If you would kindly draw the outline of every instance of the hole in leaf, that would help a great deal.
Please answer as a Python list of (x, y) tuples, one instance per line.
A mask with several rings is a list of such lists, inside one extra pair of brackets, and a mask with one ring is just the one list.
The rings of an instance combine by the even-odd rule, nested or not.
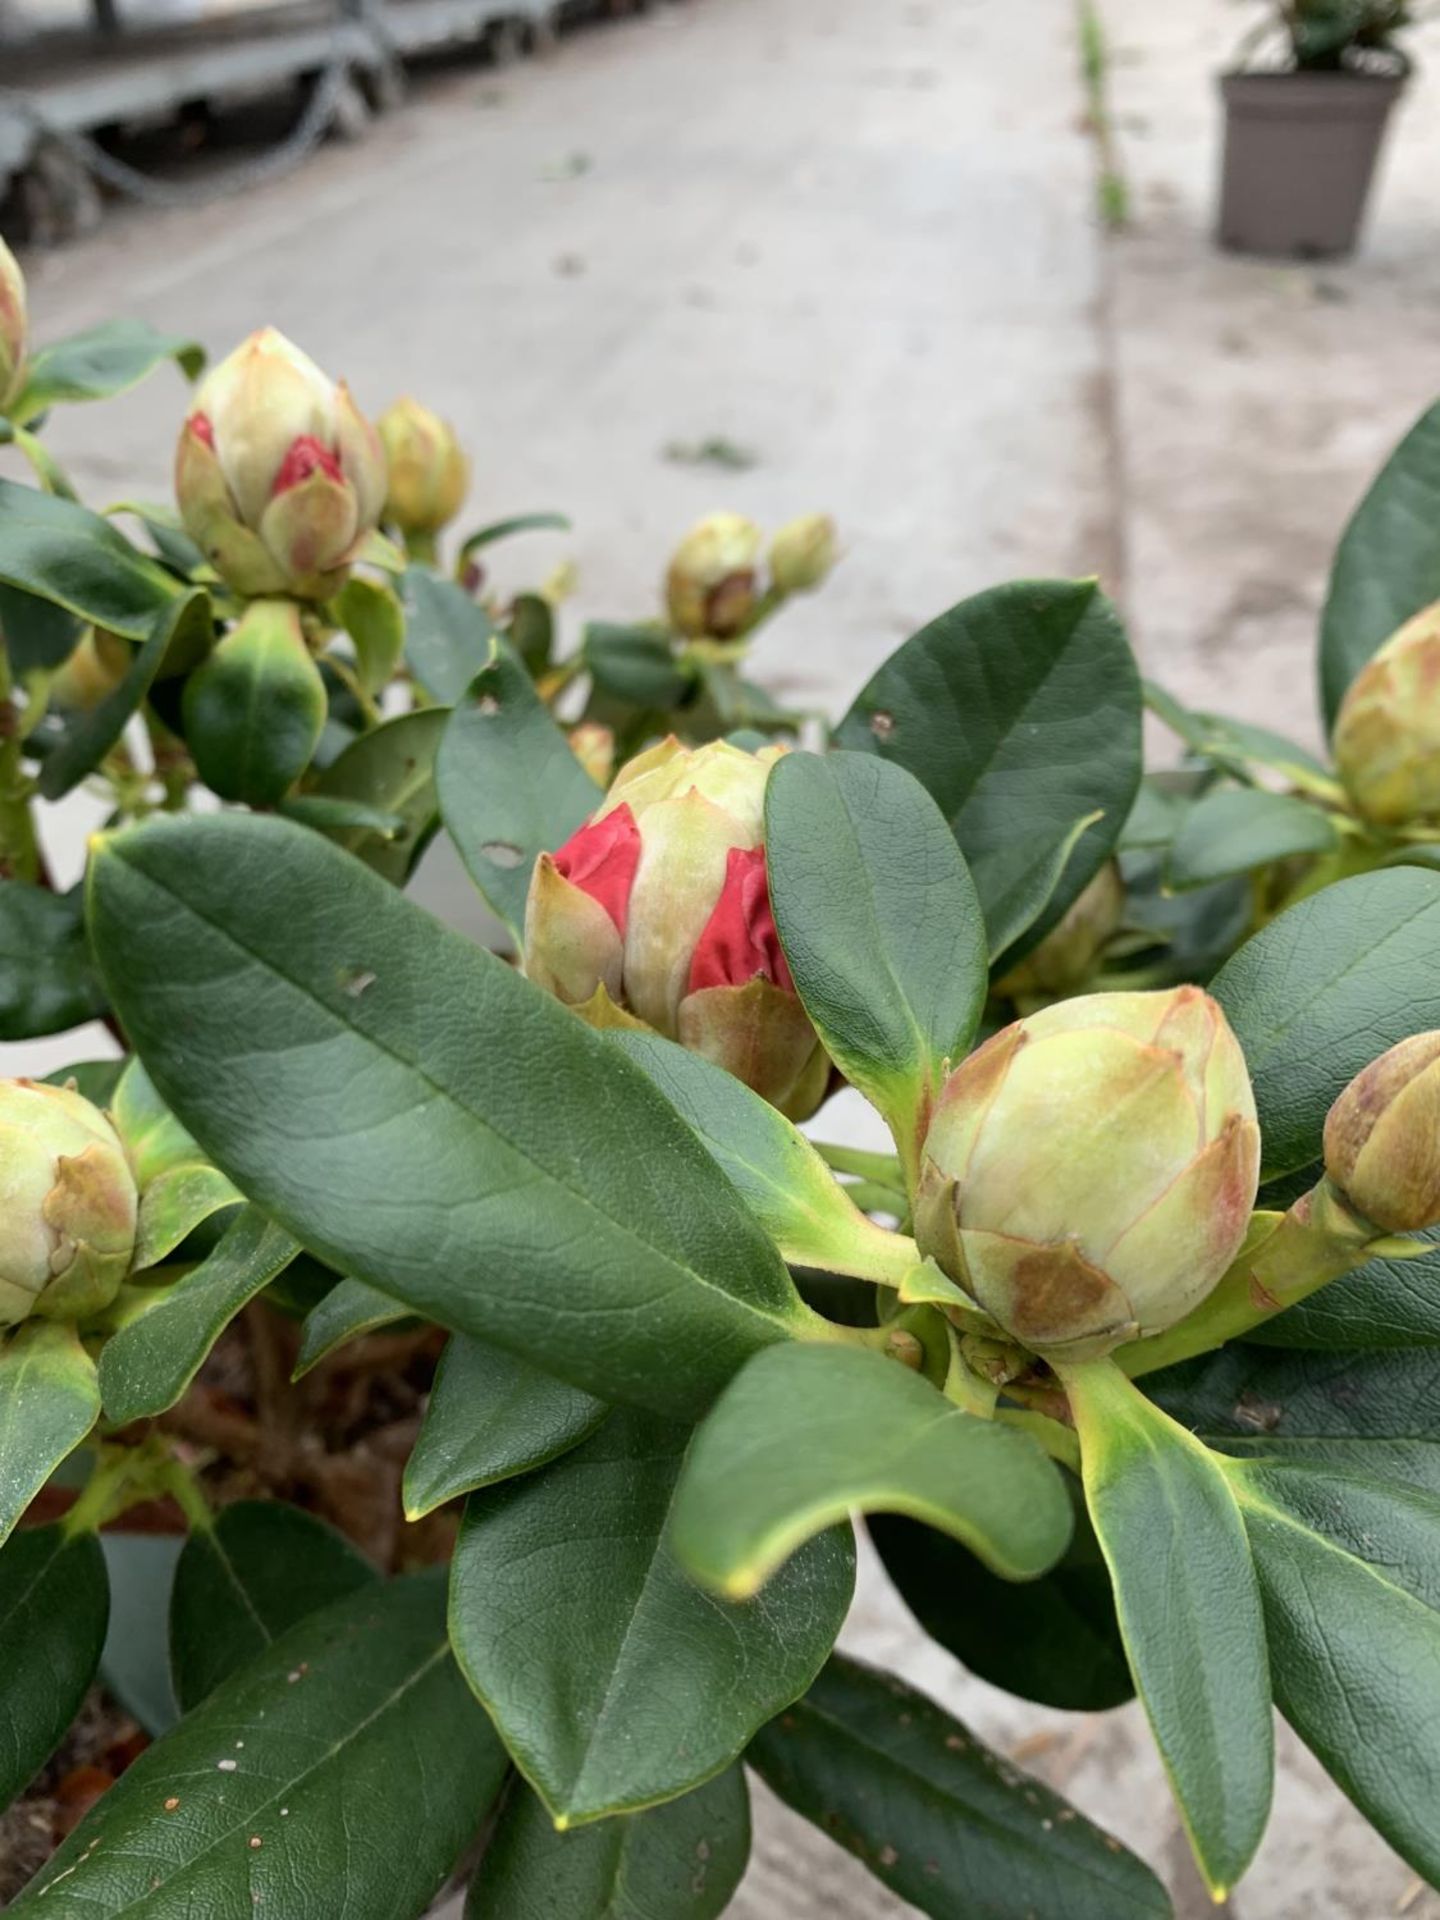
[(524, 858), (523, 850), (511, 843), (503, 842), (487, 842), (482, 844), (480, 850), (483, 856), (493, 864), (505, 870), (512, 870), (520, 865)]
[(879, 741), (888, 741), (894, 733), (895, 725), (893, 715), (884, 711), (877, 711), (871, 716), (870, 727), (873, 734)]
[(497, 698), (492, 694), (487, 693), (481, 696), (476, 704), (476, 710), (483, 716), (492, 717), (500, 712), (500, 704)]
[(374, 972), (366, 969), (357, 968), (343, 971), (340, 977), (342, 989), (348, 996), (358, 999), (375, 983), (377, 976)]

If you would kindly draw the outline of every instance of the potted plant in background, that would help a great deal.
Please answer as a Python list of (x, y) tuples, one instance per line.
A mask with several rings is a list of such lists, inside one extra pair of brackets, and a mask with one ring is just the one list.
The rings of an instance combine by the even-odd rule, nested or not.
[[(1398, 37), (1417, 19), (1409, 0), (1271, 0), (1269, 17), (1243, 47), (1240, 68), (1221, 77), (1227, 127), (1218, 236), (1223, 247), (1242, 252), (1316, 257), (1348, 254), (1356, 244), (1389, 115), (1411, 65)], [(1279, 42), (1284, 66), (1250, 71), (1249, 59)]]

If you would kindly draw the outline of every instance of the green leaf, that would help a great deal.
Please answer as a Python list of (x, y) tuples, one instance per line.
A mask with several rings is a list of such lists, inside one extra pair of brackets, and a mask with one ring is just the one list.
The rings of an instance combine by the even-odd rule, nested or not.
[(449, 1340), (438, 1366), (424, 1421), (404, 1471), (403, 1498), (407, 1520), (415, 1521), (454, 1498), (541, 1467), (589, 1437), (607, 1413), (605, 1404), (514, 1356), (458, 1334)]
[(279, 1500), (241, 1501), (224, 1508), (211, 1528), (192, 1531), (176, 1566), (169, 1610), (171, 1664), (176, 1695), (182, 1711), (187, 1714), (300, 1620), (376, 1581), (375, 1569), (341, 1534), (315, 1517)]
[(667, 1532), (688, 1431), (626, 1410), (612, 1416), (587, 1443), (537, 1473), (472, 1495), (453, 1564), (450, 1631), (457, 1657), (520, 1768), (560, 1823), (572, 1825), (644, 1808), (700, 1785), (734, 1761), (759, 1726), (804, 1690), (828, 1653), (850, 1603), (854, 1561), (849, 1532), (833, 1532), (810, 1544), (778, 1578), (761, 1602), (733, 1607), (692, 1587), (670, 1549)]
[(1353, 1075), (1397, 1041), (1440, 1024), (1440, 975), (1434, 963), (1440, 936), (1440, 874), (1399, 868), (1342, 880), (1288, 909), (1243, 946), (1221, 970), (1211, 985), (1242, 1045), (1255, 1091), (1262, 1136), (1263, 1180), (1295, 1170), (1319, 1158), (1327, 1110)]
[(856, 1857), (893, 1892), (936, 1920), (955, 1920), (961, 1915), (997, 1920), (1169, 1920), (1171, 1904), (1150, 1870), (1051, 1791), (988, 1750), (965, 1726), (900, 1680), (839, 1656), (831, 1660), (807, 1696), (760, 1733), (747, 1757), (776, 1794)]
[(1270, 1645), (1275, 1695), (1281, 1710), (1339, 1784), (1389, 1843), (1432, 1884), (1440, 1880), (1440, 1835), (1434, 1814), (1440, 1795), (1440, 1501), (1432, 1496), (1314, 1467), (1246, 1463), (1231, 1470), (1258, 1567)]
[(149, 637), (159, 616), (186, 590), (158, 563), (139, 552), (110, 522), (75, 503), (11, 481), (0, 479), (0, 580), (61, 607), (83, 619), (140, 642)]
[(465, 1911), (468, 1920), (662, 1920), (717, 1920), (726, 1910), (744, 1872), (750, 1848), (749, 1800), (743, 1770), (735, 1765), (693, 1792), (644, 1812), (608, 1820), (573, 1832), (557, 1833), (540, 1800), (516, 1780), (471, 1887)]
[(695, 674), (678, 661), (668, 632), (652, 627), (593, 622), (586, 624), (580, 656), (600, 693), (628, 705), (663, 713), (682, 705), (695, 688)]
[(88, 1435), (101, 1409), (95, 1367), (72, 1325), (32, 1319), (0, 1342), (0, 1547), (52, 1472)]
[(335, 837), (354, 831), (362, 835), (377, 835), (386, 842), (405, 832), (407, 823), (401, 815), (380, 810), (358, 801), (316, 794), (295, 794), (281, 799), (276, 811), (301, 824), (330, 833)]
[(495, 627), (482, 607), (454, 581), (446, 580), (427, 567), (411, 563), (401, 578), (400, 589), (406, 616), (406, 660), (419, 683), (432, 698), (444, 707), (454, 706), (491, 659)]
[(0, 637), (14, 677), (18, 680), (33, 671), (52, 671), (60, 667), (73, 651), (85, 629), (85, 624), (63, 609), (46, 600), (0, 584)]
[(754, 1594), (804, 1541), (856, 1511), (902, 1513), (952, 1534), (1012, 1581), (1034, 1578), (1051, 1568), (1066, 1548), (1072, 1525), (1070, 1504), (1055, 1466), (1026, 1435), (959, 1410), (920, 1377), (893, 1359), (851, 1348), (794, 1345), (757, 1356), (733, 1381), (696, 1434), (677, 1493), (673, 1536), (676, 1553), (689, 1572), (708, 1587), (737, 1598)]
[(1440, 1494), (1440, 1353), (1433, 1349), (1355, 1353), (1291, 1353), (1245, 1345), (1235, 1345), (1146, 1378), (1146, 1389), (1175, 1419), (1227, 1454), (1264, 1461), (1327, 1466)]
[(1061, 1370), (1080, 1437), (1087, 1503), (1114, 1585), (1118, 1616), (1132, 1671), (1204, 1877), (1218, 1899), (1242, 1876), (1263, 1836), (1271, 1804), (1274, 1759), (1269, 1670), (1260, 1597), (1241, 1515), (1222, 1461), (1143, 1397), (1108, 1359)]
[(163, 1261), (183, 1243), (194, 1230), (219, 1212), (239, 1204), (242, 1197), (224, 1174), (197, 1157), (195, 1161), (167, 1169), (141, 1193), (132, 1273), (139, 1274)]
[(476, 885), (509, 930), (518, 948), (522, 942), (526, 901), (532, 871), (539, 852), (558, 848), (598, 805), (603, 794), (578, 761), (567, 740), (539, 698), (525, 669), (509, 655), (497, 655), (455, 707), (436, 760), (436, 784), (444, 823)]
[(827, 1050), (846, 1077), (881, 1109), (913, 1167), (947, 1061), (966, 1052), (983, 1006), (987, 984), (986, 937), (974, 888), (953, 835), (925, 789), (903, 769), (867, 755), (791, 753), (775, 763), (766, 787), (766, 849), (772, 908), (797, 990)]
[(127, 1063), (119, 1059), (104, 1059), (72, 1063), (43, 1077), (47, 1084), (64, 1086), (72, 1082), (83, 1097), (104, 1108), (113, 1096), (117, 1082)]
[(401, 715), (360, 736), (342, 751), (315, 782), (308, 798), (355, 802), (402, 821), (402, 829), (358, 824), (327, 829), (335, 840), (395, 886), (405, 883), (437, 826), (438, 808), (434, 779), (434, 760), (449, 717), (448, 709), (428, 708)]
[(1197, 887), (1304, 853), (1326, 853), (1335, 848), (1338, 836), (1329, 817), (1316, 806), (1299, 797), (1256, 788), (1221, 787), (1203, 796), (1186, 812), (1170, 851), (1167, 876), (1171, 885), (1178, 889)]
[(52, 801), (64, 796), (98, 765), (120, 739), (129, 720), (143, 702), (167, 649), (182, 636), (209, 634), (212, 618), (209, 597), (202, 589), (193, 589), (158, 611), (148, 636), (117, 686), (91, 710), (74, 715), (60, 741), (46, 757), (37, 779), (41, 796)]
[(1306, 748), (1269, 729), (1211, 713), (1187, 710), (1154, 682), (1143, 682), (1146, 705), (1197, 754), (1245, 779), (1255, 764), (1283, 774), (1302, 784), (1317, 780), (1333, 787), (1336, 778), (1329, 767)]
[(365, 1587), (291, 1629), (138, 1759), (102, 1799), (8, 1911), (49, 1920), (84, 1920), (95, 1914), (205, 1914), (208, 1920), (239, 1920), (257, 1907), (290, 1920), (332, 1920), (341, 1887), (348, 1920), (401, 1920), (421, 1914), (446, 1879), (502, 1782), (504, 1753), (459, 1678), (446, 1648), (441, 1577), (434, 1573)]
[(880, 1228), (859, 1211), (810, 1141), (774, 1108), (726, 1070), (654, 1033), (615, 1029), (608, 1039), (640, 1066), (693, 1129), (788, 1263), (840, 1273), (861, 1272), (871, 1279), (896, 1286), (919, 1257), (912, 1239)]
[(568, 517), (556, 511), (537, 511), (512, 516), (482, 527), (465, 538), (460, 549), (462, 558), (466, 558), (479, 549), (502, 539), (527, 531), (569, 531), (572, 524)]
[(310, 764), (326, 719), (326, 686), (301, 630), (298, 613), (284, 602), (255, 602), (186, 681), (183, 699), (184, 734), (201, 779), (221, 798), (260, 808), (276, 805)]
[(126, 1028), (169, 1104), (238, 1186), (328, 1263), (444, 1324), (512, 1350), (588, 1391), (676, 1413), (698, 1413), (751, 1351), (816, 1327), (770, 1243), (698, 1141), (640, 1071), (565, 1008), (411, 904), (321, 837), (279, 820), (232, 814), (203, 819), (155, 821), (103, 844), (90, 862), (91, 935)]
[(354, 645), (359, 683), (371, 696), (378, 694), (394, 676), (404, 654), (406, 629), (405, 612), (393, 588), (357, 574), (351, 576), (337, 597), (336, 608), (341, 623)]
[(893, 1516), (873, 1516), (868, 1526), (891, 1581), (924, 1631), (978, 1676), (1024, 1698), (1067, 1711), (1103, 1711), (1132, 1698), (1134, 1690), (1117, 1621), (1108, 1572), (1082, 1502), (1076, 1501), (1075, 1532), (1063, 1558), (1044, 1577), (1021, 1585), (1002, 1580), (953, 1539), (917, 1522)]
[(1440, 1227), (1415, 1236), (1436, 1245), (1435, 1254), (1415, 1258), (1379, 1259), (1329, 1284), (1306, 1300), (1251, 1330), (1245, 1337), (1260, 1344), (1303, 1349), (1344, 1350), (1371, 1347), (1440, 1346)]
[(1327, 723), (1332, 726), (1345, 691), (1360, 669), (1401, 624), (1440, 596), (1440, 406), (1429, 408), (1390, 456), (1349, 523), (1338, 548), (1331, 573), (1320, 638), (1321, 691)]
[(510, 609), (505, 635), (510, 645), (531, 676), (539, 677), (552, 663), (556, 632), (556, 614), (551, 602), (535, 592), (516, 595)]
[(16, 1041), (57, 1033), (104, 1013), (106, 1001), (85, 940), (83, 895), (79, 889), (64, 895), (14, 879), (0, 881), (0, 1041)]
[(996, 588), (962, 602), (906, 642), (874, 675), (839, 726), (839, 745), (879, 754), (904, 766), (927, 787), (952, 827), (969, 865), (988, 924), (997, 902), (1014, 895), (1037, 866), (1050, 863), (1078, 820), (1097, 812), (1103, 817), (1083, 835), (1044, 914), (1029, 930), (1025, 945), (1039, 939), (1063, 914), (1111, 853), (1135, 797), (1141, 773), (1141, 694), (1135, 664), (1116, 614), (1093, 581), (1022, 581)]
[(179, 1717), (170, 1671), (166, 1623), (169, 1600), (182, 1543), (178, 1536), (107, 1530), (100, 1536), (110, 1590), (109, 1624), (98, 1677), (111, 1696), (154, 1738), (170, 1730)]
[(297, 1380), (342, 1344), (362, 1335), (411, 1316), (404, 1304), (358, 1280), (343, 1278), (307, 1314), (293, 1373)]
[(1006, 852), (1011, 878), (993, 888), (985, 911), (989, 957), (1000, 973), (1008, 964), (1008, 955), (1023, 942), (1028, 945), (1030, 931), (1047, 913), (1076, 849), (1087, 832), (1101, 817), (1097, 812), (1080, 817), (1058, 838), (1048, 825), (1030, 836), (1028, 841), (1016, 840)]
[(188, 380), (195, 380), (205, 363), (204, 348), (187, 337), (160, 333), (143, 321), (117, 318), (37, 349), (29, 362), (25, 383), (11, 413), (18, 422), (29, 422), (59, 403), (85, 402), (111, 397), (134, 387), (167, 358), (175, 361)]
[(286, 1231), (268, 1221), (256, 1208), (247, 1206), (237, 1214), (208, 1258), (166, 1289), (155, 1289), (156, 1302), (110, 1337), (100, 1354), (99, 1380), (107, 1417), (118, 1425), (164, 1412), (182, 1397), (220, 1334), (239, 1311), (294, 1257), (298, 1246)]
[(186, 580), (208, 565), (205, 555), (195, 541), (185, 532), (182, 519), (175, 505), (169, 502), (127, 500), (111, 504), (105, 511), (108, 518), (124, 513), (131, 514), (141, 522), (165, 565)]
[(0, 1641), (7, 1654), (0, 1680), (0, 1811), (18, 1795), (53, 1752), (78, 1711), (96, 1671), (105, 1637), (109, 1600), (104, 1560), (98, 1541), (89, 1533), (69, 1541), (59, 1525), (19, 1531), (0, 1549)]

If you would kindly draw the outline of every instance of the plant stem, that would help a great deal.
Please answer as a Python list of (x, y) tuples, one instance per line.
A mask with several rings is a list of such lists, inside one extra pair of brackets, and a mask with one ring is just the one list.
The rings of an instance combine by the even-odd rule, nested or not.
[(900, 1161), (896, 1155), (850, 1148), (816, 1140), (811, 1143), (832, 1170), (875, 1182), (895, 1190), (903, 1189), (903, 1173)]
[(0, 643), (0, 878), (16, 879), (35, 884), (41, 877), (40, 851), (30, 808), (30, 788), (23, 771), (21, 755), (22, 735), (20, 716), (13, 699), (13, 687), (8, 655)]
[(1081, 1468), (1081, 1460), (1079, 1438), (1074, 1428), (1031, 1409), (1002, 1405), (996, 1408), (995, 1419), (1027, 1433), (1040, 1444), (1052, 1459), (1078, 1474)]

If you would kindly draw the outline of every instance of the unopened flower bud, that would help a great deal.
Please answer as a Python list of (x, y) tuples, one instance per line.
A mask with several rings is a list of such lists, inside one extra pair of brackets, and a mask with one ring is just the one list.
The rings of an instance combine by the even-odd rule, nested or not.
[(1107, 862), (1072, 904), (1062, 918), (1024, 960), (996, 983), (995, 993), (1010, 998), (1032, 995), (1061, 995), (1073, 992), (1090, 977), (1102, 950), (1121, 925), (1127, 895), (1115, 863)]
[(185, 527), (228, 584), (246, 598), (286, 593), (307, 599), (327, 599), (337, 592), (358, 549), (377, 525), (385, 493), (385, 464), (377, 433), (356, 408), (344, 383), (334, 384), (307, 356), (271, 327), (253, 335), (205, 377), (181, 433), (176, 456), (176, 491)]
[(690, 751), (671, 738), (624, 765), (597, 812), (557, 853), (540, 856), (531, 884), (525, 926), (525, 965), (528, 976), (600, 1026), (628, 1020), (649, 1026), (728, 1069), (792, 1118), (804, 1118), (820, 1103), (830, 1066), (793, 986), (770, 907), (763, 840), (763, 795), (770, 767), (781, 748), (750, 754), (722, 741)]
[(770, 551), (770, 571), (774, 586), (781, 593), (787, 595), (811, 591), (819, 587), (833, 569), (837, 558), (834, 520), (829, 515), (811, 514), (792, 520), (774, 536)]
[(614, 771), (615, 749), (615, 737), (612, 728), (594, 722), (583, 722), (574, 726), (569, 735), (569, 741), (573, 754), (598, 787), (607, 787)]
[(1440, 819), (1440, 605), (1439, 601), (1413, 617), (1373, 656), (1348, 689), (1338, 713), (1333, 742), (1337, 767), (1350, 798), (1363, 818), (1379, 826), (1396, 826), (1419, 820)]
[(17, 398), (25, 381), (28, 331), (26, 287), (19, 265), (4, 240), (0, 237), (0, 415)]
[(1397, 1043), (1353, 1078), (1328, 1112), (1324, 1133), (1324, 1158), (1328, 1177), (1364, 1217), (1390, 1232), (1415, 1232), (1440, 1222), (1440, 1032), (1429, 1031)]
[(758, 525), (741, 515), (716, 512), (696, 524), (676, 548), (667, 573), (666, 592), (671, 623), (677, 633), (693, 638), (729, 639), (744, 632), (758, 604), (757, 568), (764, 539)]
[(915, 1220), (917, 1242), (1019, 1345), (1074, 1360), (1104, 1353), (1127, 1340), (1162, 1331), (1191, 1311), (1215, 1287), (1244, 1240), (1257, 1189), (1260, 1142), (1253, 1096), (1242, 1052), (1218, 1004), (1197, 987), (1164, 992), (1102, 994), (1063, 1001), (1002, 1030), (954, 1071), (940, 1095), (925, 1144)]
[(408, 396), (393, 403), (379, 418), (377, 424), (389, 475), (383, 517), (406, 534), (434, 535), (450, 522), (460, 509), (468, 484), (468, 463), (453, 430), (433, 412)]
[(72, 1089), (22, 1079), (0, 1082), (0, 1327), (15, 1325), (33, 1313), (66, 1321), (86, 1318), (110, 1304), (129, 1269), (134, 1249), (137, 1209), (136, 1185), (118, 1137), (103, 1113)]

